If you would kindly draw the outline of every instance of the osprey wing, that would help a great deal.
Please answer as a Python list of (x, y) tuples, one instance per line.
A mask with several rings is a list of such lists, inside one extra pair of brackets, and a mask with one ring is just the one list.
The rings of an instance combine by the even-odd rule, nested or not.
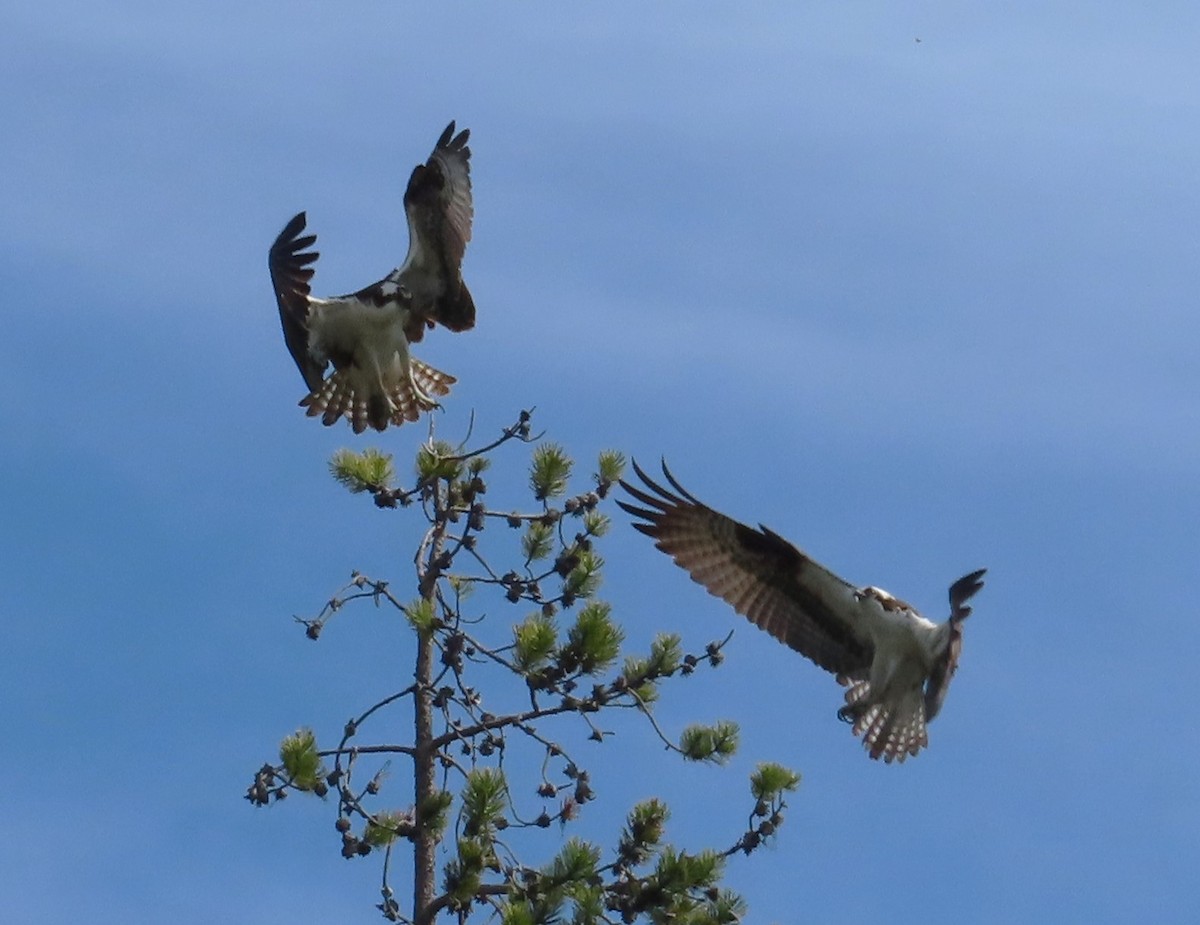
[(309, 354), (309, 310), (310, 281), (315, 271), (310, 265), (318, 259), (319, 252), (301, 253), (316, 242), (316, 235), (301, 235), (306, 226), (306, 212), (300, 212), (286, 225), (269, 250), (269, 268), (286, 344), (309, 389), (317, 390), (322, 382), (325, 364), (320, 364)]
[[(456, 134), (453, 120), (443, 132), (427, 162), (414, 168), (405, 193), (404, 200), (410, 235), (409, 251), (404, 262), (392, 276), (413, 295), (415, 308), (425, 323), (440, 323), (455, 332), (471, 329), (475, 322), (475, 305), (462, 279), (461, 264), (472, 233), (473, 205), (469, 168), (469, 129)], [(414, 325), (408, 336), (411, 341), (420, 340), (422, 333), (420, 325)]]
[(944, 702), (950, 683), (957, 668), (962, 646), (962, 622), (972, 611), (965, 603), (983, 587), (982, 577), (988, 570), (980, 569), (957, 580), (949, 589), (951, 612), (949, 623), (949, 636), (944, 656), (934, 665), (926, 685), (925, 704), (926, 719), (931, 720), (937, 716)]
[(984, 587), (982, 579), (988, 569), (980, 569), (957, 580), (949, 589), (949, 598), (951, 609), (950, 621), (959, 622), (971, 614), (973, 608), (966, 606), (966, 602)]
[(780, 536), (764, 527), (755, 530), (707, 507), (682, 488), (663, 463), (664, 474), (678, 495), (651, 480), (634, 462), (633, 468), (650, 492), (622, 481), (620, 485), (646, 508), (618, 501), (621, 507), (643, 521), (633, 524), (712, 594), (719, 597), (759, 627), (830, 672), (845, 676), (868, 669), (875, 651), (854, 587), (818, 564)]

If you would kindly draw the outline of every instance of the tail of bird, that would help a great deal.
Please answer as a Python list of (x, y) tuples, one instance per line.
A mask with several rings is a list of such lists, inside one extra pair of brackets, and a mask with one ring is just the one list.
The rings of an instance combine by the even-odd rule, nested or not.
[[(399, 426), (408, 421), (416, 421), (422, 412), (435, 407), (424, 401), (415, 393), (408, 377), (402, 375), (397, 385), (386, 387), (378, 379), (370, 380), (359, 370), (348, 368), (333, 373), (322, 384), (299, 403), (310, 417), (320, 415), (323, 425), (330, 426), (343, 416), (348, 418), (355, 433), (361, 433), (369, 426), (378, 431), (384, 431), (389, 423)], [(421, 391), (428, 395), (446, 396), (457, 379), (415, 358), (410, 358), (412, 377)]]
[(871, 686), (868, 680), (850, 681), (845, 696), (846, 706), (839, 710), (839, 717), (853, 724), (853, 734), (862, 737), (864, 746), (872, 759), (882, 759), (887, 763), (894, 761), (902, 762), (910, 755), (914, 756), (928, 744), (924, 700), (920, 689), (916, 688), (903, 694), (898, 700), (888, 703), (874, 702), (871, 696)]

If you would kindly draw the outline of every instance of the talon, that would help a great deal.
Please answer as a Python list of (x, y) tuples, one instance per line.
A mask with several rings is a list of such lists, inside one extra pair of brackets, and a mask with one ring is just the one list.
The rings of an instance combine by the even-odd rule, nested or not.
[(854, 725), (867, 713), (870, 705), (865, 698), (850, 704), (846, 704), (837, 711), (837, 718), (843, 722)]
[(408, 379), (411, 393), (416, 401), (423, 411), (428, 411), (441, 408), (440, 404), (423, 390), (418, 383), (416, 377), (410, 368), (408, 372)]

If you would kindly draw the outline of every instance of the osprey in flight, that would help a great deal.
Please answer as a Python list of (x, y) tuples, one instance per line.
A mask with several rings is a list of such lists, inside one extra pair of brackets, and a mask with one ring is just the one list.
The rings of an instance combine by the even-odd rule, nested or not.
[(634, 462), (634, 468), (649, 492), (622, 481), (623, 488), (646, 508), (618, 502), (623, 509), (644, 521), (633, 524), (697, 581), (759, 627), (834, 675), (848, 690), (838, 716), (851, 724), (873, 759), (902, 762), (928, 744), (925, 724), (939, 714), (961, 651), (962, 623), (972, 610), (966, 603), (983, 585), (984, 568), (958, 579), (949, 589), (950, 616), (946, 623), (934, 624), (903, 601), (875, 587), (856, 588), (818, 564), (766, 526), (755, 530), (711, 509), (683, 489), (663, 463), (663, 471), (675, 493), (654, 482)]
[[(377, 283), (351, 294), (322, 299), (311, 296), (309, 285), (319, 253), (305, 250), (315, 243), (316, 235), (304, 235), (307, 214), (300, 212), (285, 227), (269, 251), (269, 265), (286, 343), (310, 392), (299, 404), (328, 426), (346, 415), (356, 434), (370, 426), (382, 432), (389, 423), (399, 425), (438, 405), (433, 395), (446, 395), (455, 378), (414, 358), (408, 346), (423, 339), (425, 328), (438, 323), (457, 333), (475, 326), (475, 306), (461, 275), (461, 263), (470, 237), (473, 213), (469, 168), (468, 129), (456, 134), (452, 121), (439, 139), (427, 162), (414, 168), (403, 199), (409, 230), (409, 249), (402, 264)], [(327, 379), (323, 376), (330, 363), (335, 370)]]

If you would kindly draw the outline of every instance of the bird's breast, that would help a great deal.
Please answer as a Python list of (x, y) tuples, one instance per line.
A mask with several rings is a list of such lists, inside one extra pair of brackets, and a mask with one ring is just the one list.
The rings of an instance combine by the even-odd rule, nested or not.
[(397, 301), (386, 302), (378, 305), (358, 300), (329, 300), (314, 307), (310, 315), (310, 351), (320, 358), (352, 357), (355, 364), (375, 366), (387, 364), (397, 353), (407, 353), (407, 341), (404, 335), (404, 326), (408, 318), (408, 310)]

